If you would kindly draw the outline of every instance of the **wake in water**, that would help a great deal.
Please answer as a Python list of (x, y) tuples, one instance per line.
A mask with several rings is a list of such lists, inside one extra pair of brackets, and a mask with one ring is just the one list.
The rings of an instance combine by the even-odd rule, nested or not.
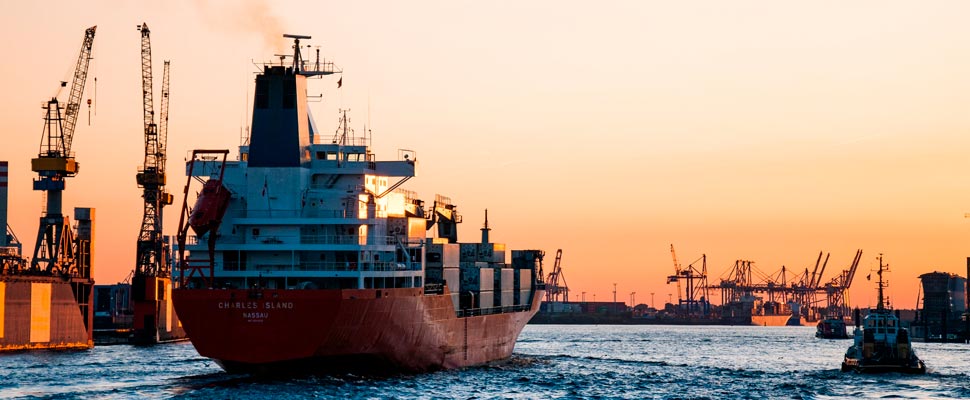
[(960, 344), (916, 343), (917, 349), (928, 364), (929, 372), (922, 376), (898, 375), (862, 375), (838, 371), (847, 342), (815, 340), (813, 327), (554, 326), (526, 326), (512, 358), (466, 369), (419, 374), (376, 377), (349, 374), (293, 376), (271, 378), (225, 374), (213, 361), (200, 357), (188, 342), (151, 347), (110, 346), (79, 352), (41, 352), (4, 355), (0, 360), (0, 398), (218, 398), (379, 398), (414, 399), (437, 398), (643, 398), (690, 399), (753, 398), (969, 398), (970, 347)]

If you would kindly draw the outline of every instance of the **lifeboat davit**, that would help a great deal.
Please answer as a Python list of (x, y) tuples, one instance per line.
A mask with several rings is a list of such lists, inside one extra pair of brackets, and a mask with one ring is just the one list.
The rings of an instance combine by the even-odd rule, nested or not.
[(222, 184), (221, 180), (210, 179), (205, 183), (189, 217), (189, 223), (196, 235), (201, 236), (210, 231), (217, 228), (221, 221), (227, 209), (231, 195), (230, 191)]

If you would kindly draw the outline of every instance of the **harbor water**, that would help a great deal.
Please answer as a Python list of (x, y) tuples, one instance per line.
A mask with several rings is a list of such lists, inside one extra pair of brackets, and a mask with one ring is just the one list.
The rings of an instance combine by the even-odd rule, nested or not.
[(477, 399), (500, 398), (523, 399), (546, 398), (712, 398), (802, 398), (970, 398), (970, 344), (914, 343), (914, 348), (928, 366), (927, 375), (864, 375), (840, 372), (840, 361), (851, 340), (827, 340), (814, 338), (815, 327), (666, 326), (598, 326), (528, 325), (520, 336), (512, 359), (462, 370), (385, 377), (339, 376), (304, 376), (281, 378), (261, 378), (226, 374), (212, 361), (200, 356), (188, 342), (148, 347), (106, 346), (78, 352), (30, 352), (0, 355), (0, 398), (207, 398), (230, 399), (267, 398), (313, 398), (412, 399), (435, 398)]

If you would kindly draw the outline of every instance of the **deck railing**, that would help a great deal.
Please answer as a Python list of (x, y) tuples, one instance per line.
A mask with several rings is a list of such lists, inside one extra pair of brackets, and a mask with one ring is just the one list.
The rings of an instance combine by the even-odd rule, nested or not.
[[(335, 245), (361, 245), (360, 236), (356, 235), (262, 235), (256, 236), (233, 235), (219, 237), (217, 247), (221, 244), (312, 244)], [(365, 245), (399, 245), (404, 242), (408, 247), (420, 246), (424, 241), (417, 239), (400, 239), (394, 236), (368, 236)], [(195, 235), (188, 235), (186, 241), (186, 246), (192, 246), (200, 244), (200, 238)], [(203, 241), (208, 240), (207, 237), (203, 237)]]
[(252, 264), (248, 267), (239, 262), (228, 262), (222, 263), (216, 262), (216, 269), (224, 271), (235, 272), (315, 272), (319, 271), (334, 272), (382, 272), (405, 271), (420, 271), (420, 263), (414, 263), (412, 268), (409, 270), (407, 264), (392, 262), (369, 262), (365, 263), (347, 262), (299, 262), (295, 264), (281, 263), (256, 263)]

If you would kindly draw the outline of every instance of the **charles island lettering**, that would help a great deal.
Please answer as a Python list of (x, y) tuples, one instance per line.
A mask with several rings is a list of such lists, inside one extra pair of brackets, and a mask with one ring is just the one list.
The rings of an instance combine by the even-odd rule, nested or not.
[(262, 303), (251, 301), (241, 301), (233, 302), (226, 301), (222, 302), (218, 302), (217, 309), (294, 309), (294, 302), (281, 302), (267, 301)]

